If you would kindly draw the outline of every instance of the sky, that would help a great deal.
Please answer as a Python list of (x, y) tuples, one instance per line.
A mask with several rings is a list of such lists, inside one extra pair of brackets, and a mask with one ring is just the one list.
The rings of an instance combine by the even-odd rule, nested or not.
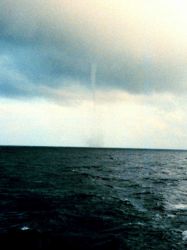
[(31, 0), (0, 0), (0, 145), (7, 145), (82, 146), (87, 147), (164, 148), (187, 149), (187, 17), (186, 13), (187, 5), (186, 0), (86, 0)]

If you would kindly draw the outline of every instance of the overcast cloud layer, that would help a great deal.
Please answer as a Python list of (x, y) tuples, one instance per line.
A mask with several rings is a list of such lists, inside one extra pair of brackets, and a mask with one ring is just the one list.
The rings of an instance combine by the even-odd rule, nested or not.
[[(96, 75), (96, 84), (94, 88), (102, 90), (122, 90), (136, 94), (148, 94), (156, 92), (186, 93), (187, 67), (187, 17), (185, 12), (186, 2), (181, 0), (156, 0), (131, 1), (119, 0), (114, 1), (110, 0), (78, 0), (74, 1), (66, 0), (35, 0), (31, 1), (21, 0), (0, 0), (0, 92), (1, 96), (16, 98), (23, 97), (44, 97), (53, 99), (72, 100), (76, 99), (81, 89), (88, 93), (92, 88), (90, 80), (91, 68), (93, 64), (97, 66)], [(76, 95), (71, 93), (74, 89), (79, 89)]]
[(187, 98), (187, 17), (186, 13), (187, 5), (187, 0), (33, 0), (0, 0), (0, 145), (44, 145), (67, 146), (131, 147), (156, 148), (187, 148)]

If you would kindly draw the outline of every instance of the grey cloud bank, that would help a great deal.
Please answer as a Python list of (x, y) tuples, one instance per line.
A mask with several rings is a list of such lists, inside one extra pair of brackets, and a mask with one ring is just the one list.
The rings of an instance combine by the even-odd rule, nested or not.
[[(136, 30), (129, 30), (128, 17), (124, 12), (124, 21), (121, 22), (118, 14), (114, 14), (114, 22), (110, 12), (105, 11), (97, 1), (88, 1), (88, 7), (85, 6), (84, 1), (80, 0), (75, 3), (75, 6), (67, 1), (42, 1), (35, 0), (31, 2), (20, 0), (15, 1), (9, 0), (0, 0), (0, 95), (8, 97), (17, 98), (24, 97), (28, 98), (42, 96), (40, 97), (54, 98), (58, 96), (57, 92), (61, 89), (62, 93), (58, 98), (65, 98), (63, 91), (68, 86), (81, 86), (88, 90), (92, 88), (90, 80), (91, 66), (95, 62), (97, 65), (96, 88), (103, 90), (108, 90), (117, 89), (137, 94), (142, 93), (148, 94), (155, 92), (163, 92), (182, 93), (186, 91), (186, 84), (187, 76), (185, 50), (176, 57), (179, 47), (170, 55), (162, 57), (157, 57), (154, 43), (146, 37), (148, 30), (142, 28), (138, 37)], [(66, 98), (75, 98), (74, 94)], [(170, 44), (162, 45), (167, 48)]]

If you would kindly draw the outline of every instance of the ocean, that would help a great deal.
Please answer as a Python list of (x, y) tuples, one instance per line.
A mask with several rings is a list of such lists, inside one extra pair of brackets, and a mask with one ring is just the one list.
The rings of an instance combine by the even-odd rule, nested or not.
[(63, 249), (90, 249), (104, 250), (108, 249), (115, 250), (119, 249), (123, 250), (128, 249), (137, 250), (142, 249), (169, 250), (176, 249), (180, 250), (187, 249), (187, 151), (165, 150), (119, 149), (77, 148), (49, 147), (12, 147), (5, 146), (0, 148), (0, 249), (7, 249)]

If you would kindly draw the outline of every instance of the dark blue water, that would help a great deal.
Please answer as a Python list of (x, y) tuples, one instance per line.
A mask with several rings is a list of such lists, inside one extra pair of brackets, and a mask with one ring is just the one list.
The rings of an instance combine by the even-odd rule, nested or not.
[(185, 237), (185, 232), (187, 228), (187, 151), (135, 150), (109, 149), (64, 148), (20, 147), (0, 147), (0, 243), (1, 249), (5, 249), (19, 247), (19, 249), (141, 249), (177, 249), (182, 250), (187, 248)]

